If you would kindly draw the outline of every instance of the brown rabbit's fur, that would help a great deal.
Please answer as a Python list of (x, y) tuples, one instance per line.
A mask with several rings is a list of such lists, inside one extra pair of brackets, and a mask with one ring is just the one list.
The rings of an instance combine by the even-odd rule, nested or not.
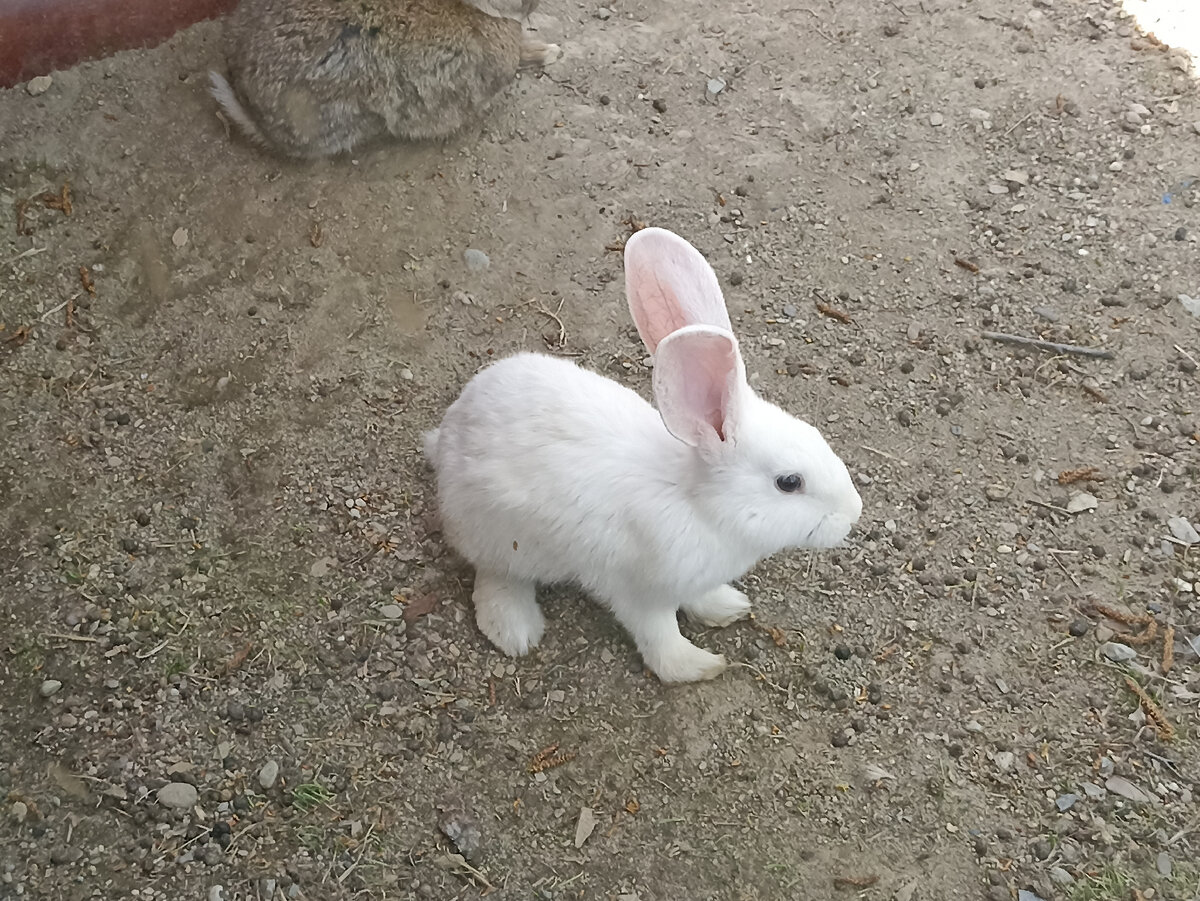
[(448, 138), (483, 112), (493, 98), (514, 79), (520, 67), (543, 65), (557, 54), (557, 47), (525, 39), (518, 16), (531, 12), (537, 0), (502, 0), (513, 4), (512, 18), (491, 14), (458, 0), (243, 0), (226, 26), (231, 83), (212, 72), (213, 94), (231, 119), (252, 138), (290, 157), (315, 158), (350, 150), (361, 142), (386, 135), (411, 140)]

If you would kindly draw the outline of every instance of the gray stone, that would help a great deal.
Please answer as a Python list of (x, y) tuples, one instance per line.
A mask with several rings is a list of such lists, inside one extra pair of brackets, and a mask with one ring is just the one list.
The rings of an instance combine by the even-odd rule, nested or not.
[(1200, 535), (1187, 518), (1183, 517), (1173, 517), (1167, 521), (1168, 528), (1173, 536), (1178, 540), (1189, 545), (1200, 543)]
[(1069, 498), (1066, 509), (1070, 513), (1075, 514), (1090, 510), (1096, 509), (1099, 503), (1098, 499), (1089, 493), (1083, 492), (1077, 492)]
[(49, 679), (43, 682), (40, 687), (40, 693), (43, 698), (49, 698), (58, 693), (61, 688), (63, 683), (59, 680)]
[(1119, 776), (1112, 776), (1106, 780), (1105, 786), (1110, 792), (1135, 803), (1145, 803), (1152, 800), (1147, 793), (1124, 778)]
[(263, 765), (258, 774), (258, 782), (260, 786), (264, 791), (273, 788), (277, 780), (279, 774), (280, 766), (278, 762), (274, 760), (269, 760)]
[(1156, 868), (1159, 874), (1165, 878), (1171, 878), (1173, 867), (1172, 861), (1167, 851), (1162, 851), (1157, 855), (1156, 862)]
[(51, 75), (43, 75), (32, 78), (27, 84), (26, 87), (27, 92), (32, 96), (38, 96), (45, 93), (52, 85), (53, 81)]
[(1077, 794), (1068, 793), (1060, 796), (1056, 799), (1055, 804), (1059, 812), (1065, 812), (1071, 809), (1079, 799)]
[(190, 784), (181, 782), (171, 782), (159, 789), (157, 793), (157, 801), (164, 806), (176, 809), (189, 809), (195, 806), (198, 800), (198, 791), (196, 787)]
[(482, 251), (475, 249), (468, 249), (464, 251), (463, 257), (468, 269), (475, 272), (481, 272), (487, 270), (490, 265), (490, 259), (487, 254)]
[(1055, 884), (1065, 886), (1069, 885), (1075, 881), (1074, 877), (1065, 869), (1059, 866), (1055, 866), (1050, 869), (1048, 874), (1051, 881)]
[(476, 819), (462, 809), (444, 809), (439, 822), (439, 828), (452, 842), (466, 860), (473, 863), (479, 860), (482, 848), (482, 834)]
[(1124, 644), (1110, 641), (1101, 646), (1101, 653), (1109, 660), (1116, 663), (1121, 663), (1130, 661), (1137, 657), (1137, 651), (1133, 648)]

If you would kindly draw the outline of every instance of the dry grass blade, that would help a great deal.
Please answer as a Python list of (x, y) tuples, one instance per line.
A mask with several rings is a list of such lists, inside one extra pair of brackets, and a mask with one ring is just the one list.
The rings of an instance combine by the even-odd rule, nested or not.
[(1140, 633), (1126, 632), (1117, 633), (1116, 637), (1126, 644), (1133, 645), (1141, 645), (1150, 644), (1158, 638), (1158, 624), (1151, 616), (1130, 614), (1104, 604), (1092, 603), (1092, 610), (1116, 622), (1130, 626), (1141, 626), (1145, 628)]
[(1142, 686), (1129, 676), (1124, 676), (1125, 683), (1138, 699), (1142, 709), (1148, 719), (1154, 726), (1158, 737), (1164, 741), (1170, 740), (1174, 735), (1174, 729), (1167, 719), (1164, 712), (1142, 687)]
[(1067, 485), (1082, 481), (1103, 481), (1105, 477), (1100, 472), (1099, 468), (1094, 466), (1086, 466), (1068, 470), (1064, 470), (1058, 475), (1057, 480), (1060, 485)]
[(1175, 628), (1172, 626), (1168, 626), (1165, 632), (1163, 639), (1164, 644), (1161, 661), (1161, 670), (1164, 675), (1169, 673), (1173, 666)]
[(70, 182), (66, 181), (63, 185), (58, 194), (47, 192), (40, 194), (38, 198), (47, 208), (60, 211), (67, 216), (71, 216), (73, 209), (71, 198)]
[(572, 760), (577, 756), (576, 752), (565, 752), (560, 754), (556, 753), (560, 746), (556, 743), (541, 750), (534, 757), (526, 770), (530, 773), (539, 773), (562, 765)]

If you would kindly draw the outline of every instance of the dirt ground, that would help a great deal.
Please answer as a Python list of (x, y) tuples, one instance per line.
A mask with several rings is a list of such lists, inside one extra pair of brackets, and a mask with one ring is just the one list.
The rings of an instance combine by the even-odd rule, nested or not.
[[(544, 75), (524, 76), (478, 129), (443, 147), (383, 146), (319, 165), (284, 164), (227, 135), (205, 90), (207, 69), (223, 64), (219, 24), (200, 24), (162, 46), (56, 72), (48, 91), (0, 90), (0, 899), (641, 899), (1194, 899), (1200, 896), (1200, 681), (1197, 559), (1200, 321), (1178, 296), (1200, 297), (1200, 104), (1187, 57), (1143, 37), (1109, 0), (733, 3), (547, 0), (532, 25), (566, 52)], [(778, 554), (745, 578), (758, 618), (697, 637), (737, 663), (715, 683), (666, 689), (644, 671), (630, 641), (608, 615), (567, 586), (543, 591), (549, 629), (537, 653), (512, 662), (482, 640), (469, 609), (470, 570), (443, 546), (418, 438), (487, 359), (523, 348), (568, 355), (648, 395), (650, 371), (624, 307), (620, 244), (636, 222), (671, 227), (704, 251), (719, 274), (758, 390), (821, 428), (860, 482), (865, 515), (843, 550)], [(989, 331), (1107, 350), (1111, 359), (997, 343)]]

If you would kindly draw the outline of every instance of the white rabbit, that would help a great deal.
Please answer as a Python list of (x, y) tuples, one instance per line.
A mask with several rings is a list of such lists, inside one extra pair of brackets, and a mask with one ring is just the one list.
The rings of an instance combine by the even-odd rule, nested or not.
[(729, 585), (763, 557), (786, 547), (827, 547), (841, 543), (861, 514), (861, 500), (846, 468), (815, 428), (758, 397), (750, 387), (715, 273), (696, 249), (672, 232), (649, 227), (630, 236), (625, 249), (626, 288), (631, 311), (645, 346), (654, 355), (653, 390), (658, 412), (633, 391), (563, 359), (523, 352), (479, 371), (447, 411), (439, 428), (426, 434), (425, 452), (434, 467), (445, 537), (476, 569), (473, 597), (479, 628), (505, 654), (522, 655), (540, 642), (545, 622), (535, 598), (535, 584), (574, 581), (608, 606), (633, 637), (646, 665), (665, 683), (712, 679), (726, 667), (725, 658), (698, 648), (679, 633), (677, 610), (709, 626), (724, 626), (749, 614), (749, 598)]

